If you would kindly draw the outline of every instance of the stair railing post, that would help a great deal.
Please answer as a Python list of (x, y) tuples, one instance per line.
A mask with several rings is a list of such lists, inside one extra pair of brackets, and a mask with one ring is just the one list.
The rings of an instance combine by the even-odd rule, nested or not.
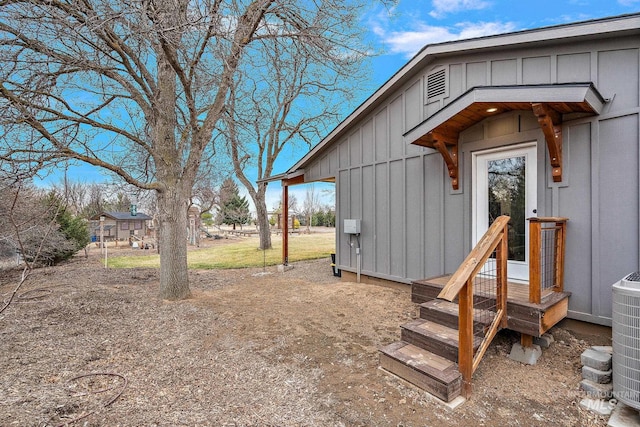
[(473, 358), (473, 276), (466, 281), (466, 283), (459, 294), (459, 333), (458, 366), (462, 376), (462, 388), (461, 392), (462, 396), (466, 398), (470, 397), (472, 390)]
[(508, 228), (506, 224), (502, 233), (501, 240), (497, 248), (496, 255), (496, 260), (498, 269), (497, 274), (496, 305), (496, 311), (499, 313), (503, 313), (500, 323), (501, 328), (507, 328), (507, 317), (506, 313), (507, 305), (507, 293), (508, 281), (507, 276), (508, 254)]

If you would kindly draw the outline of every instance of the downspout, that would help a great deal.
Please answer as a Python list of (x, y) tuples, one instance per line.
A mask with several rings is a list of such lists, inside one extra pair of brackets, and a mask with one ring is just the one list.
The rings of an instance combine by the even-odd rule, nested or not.
[(361, 260), (360, 239), (360, 234), (356, 234), (357, 245), (356, 248), (356, 261), (357, 279), (357, 283), (361, 283)]

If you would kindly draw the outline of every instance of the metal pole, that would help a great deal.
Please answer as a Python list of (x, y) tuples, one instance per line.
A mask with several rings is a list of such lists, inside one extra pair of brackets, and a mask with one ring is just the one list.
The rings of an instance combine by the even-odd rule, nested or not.
[(100, 216), (100, 230), (101, 236), (100, 240), (101, 250), (104, 254), (105, 259), (104, 257), (105, 268), (107, 268), (107, 246), (105, 241), (104, 240), (104, 226), (105, 216), (101, 215), (103, 216)]
[(104, 222), (105, 218), (104, 216), (100, 216), (99, 220), (100, 222), (100, 242), (101, 254), (104, 253)]

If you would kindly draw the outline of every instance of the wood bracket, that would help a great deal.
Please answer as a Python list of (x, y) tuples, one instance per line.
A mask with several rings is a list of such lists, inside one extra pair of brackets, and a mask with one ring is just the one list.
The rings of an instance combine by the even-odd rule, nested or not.
[[(457, 138), (452, 139), (436, 133), (430, 135), (434, 147), (442, 156), (448, 169), (449, 176), (450, 176), (453, 189), (458, 191), (459, 187), (459, 172), (458, 149), (458, 142)], [(448, 149), (447, 145), (448, 145), (452, 148)]]
[(281, 180), (281, 184), (284, 188), (284, 186), (289, 186), (293, 185), (302, 184), (305, 182), (304, 178), (304, 174), (297, 176), (293, 178), (285, 178)]
[(531, 103), (534, 114), (537, 118), (545, 137), (546, 143), (548, 149), (550, 161), (552, 168), (552, 177), (554, 182), (562, 182), (562, 115), (545, 103)]

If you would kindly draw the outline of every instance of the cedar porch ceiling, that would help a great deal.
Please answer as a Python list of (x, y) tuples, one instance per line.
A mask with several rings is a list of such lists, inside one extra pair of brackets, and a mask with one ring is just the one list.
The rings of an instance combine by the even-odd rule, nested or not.
[(488, 117), (515, 110), (532, 110), (540, 125), (544, 134), (552, 168), (552, 175), (554, 182), (562, 182), (562, 122), (564, 114), (577, 113), (588, 115), (596, 115), (601, 113), (606, 101), (595, 88), (591, 82), (570, 84), (518, 86), (490, 86), (473, 88), (403, 135), (406, 142), (435, 149), (442, 155), (447, 166), (454, 190), (459, 188), (458, 154), (459, 134), (466, 129)]

